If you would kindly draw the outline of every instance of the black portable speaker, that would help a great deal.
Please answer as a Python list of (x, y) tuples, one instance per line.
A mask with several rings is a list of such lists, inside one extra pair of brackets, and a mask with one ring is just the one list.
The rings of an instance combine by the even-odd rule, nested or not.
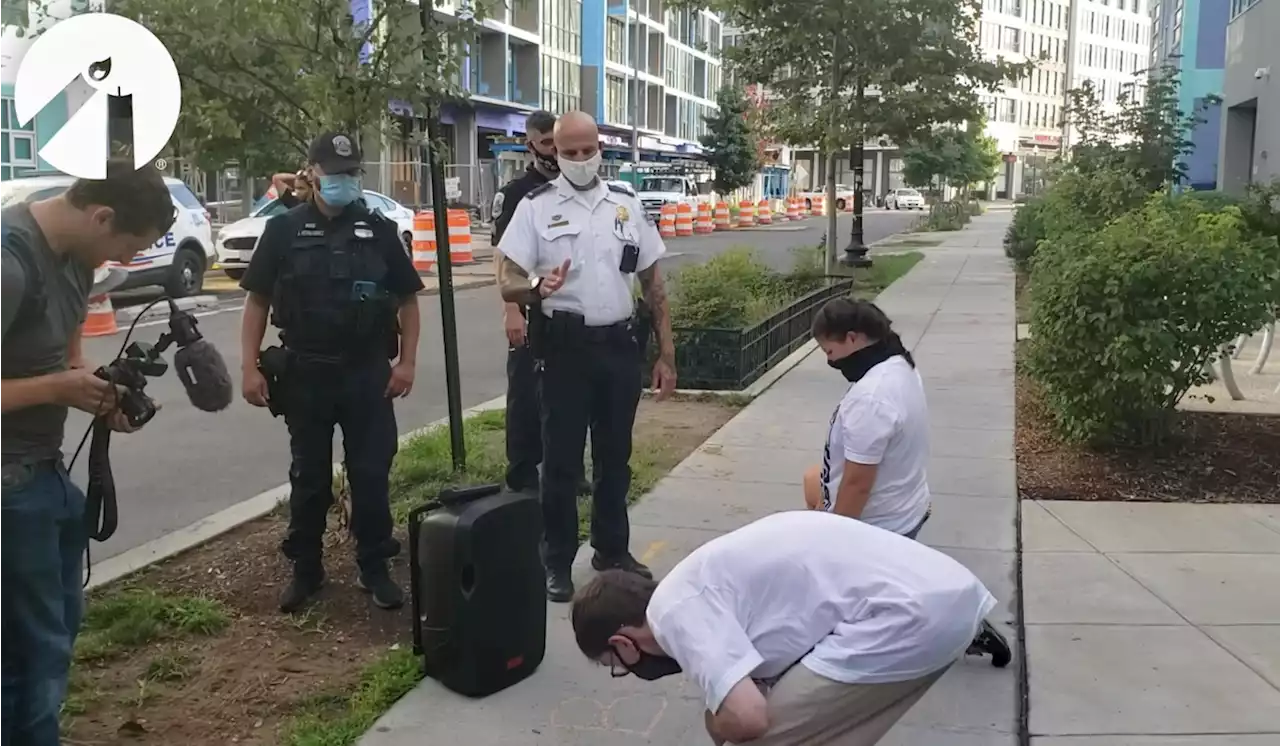
[(409, 519), (414, 653), (422, 656), (424, 673), (465, 696), (481, 697), (503, 690), (532, 674), (543, 660), (546, 642), (546, 591), (540, 553), (542, 518), (540, 503), (536, 495), (506, 491), (499, 484), (443, 491), (435, 501), (414, 510)]

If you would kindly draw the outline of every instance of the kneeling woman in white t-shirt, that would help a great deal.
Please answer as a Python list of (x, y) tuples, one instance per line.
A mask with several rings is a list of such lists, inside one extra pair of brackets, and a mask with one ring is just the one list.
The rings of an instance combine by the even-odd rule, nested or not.
[[(923, 384), (913, 359), (883, 311), (868, 301), (838, 298), (826, 303), (813, 320), (813, 336), (826, 354), (830, 366), (840, 371), (851, 384), (832, 417), (821, 464), (810, 468), (803, 477), (804, 493), (808, 507), (846, 516), (915, 539), (930, 515), (930, 493), (927, 480), (929, 454), (929, 418)], [(985, 621), (969, 652), (991, 654), (994, 665), (1005, 666), (1012, 657), (1007, 643), (995, 628)]]

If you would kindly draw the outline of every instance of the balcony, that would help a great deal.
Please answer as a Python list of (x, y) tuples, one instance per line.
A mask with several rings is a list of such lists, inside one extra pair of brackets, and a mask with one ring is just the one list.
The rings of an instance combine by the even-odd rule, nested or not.
[(512, 37), (510, 41), (508, 77), (509, 101), (537, 108), (540, 104), (540, 53), (537, 45), (527, 43)]
[(508, 35), (481, 27), (477, 41), (471, 47), (469, 88), (471, 94), (500, 100), (507, 100), (507, 76), (504, 74), (508, 67)]

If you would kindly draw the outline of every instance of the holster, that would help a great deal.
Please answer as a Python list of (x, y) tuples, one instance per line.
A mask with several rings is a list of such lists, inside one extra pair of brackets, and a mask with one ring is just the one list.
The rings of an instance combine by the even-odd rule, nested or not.
[(268, 390), (268, 409), (275, 418), (284, 414), (283, 398), (285, 394), (287, 376), (290, 365), (291, 354), (286, 348), (279, 346), (272, 346), (261, 351), (259, 356), (258, 367), (267, 382)]
[(525, 308), (527, 326), (526, 333), (527, 345), (534, 360), (539, 361), (545, 360), (548, 336), (548, 318), (542, 313), (540, 303), (535, 303)]

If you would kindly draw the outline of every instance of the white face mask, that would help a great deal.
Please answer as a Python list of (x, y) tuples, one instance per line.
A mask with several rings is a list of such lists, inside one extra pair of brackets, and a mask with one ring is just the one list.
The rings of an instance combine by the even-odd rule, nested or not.
[(597, 176), (602, 160), (601, 152), (597, 152), (585, 161), (577, 161), (569, 160), (563, 157), (558, 157), (557, 161), (561, 172), (573, 185), (580, 187), (587, 187)]

